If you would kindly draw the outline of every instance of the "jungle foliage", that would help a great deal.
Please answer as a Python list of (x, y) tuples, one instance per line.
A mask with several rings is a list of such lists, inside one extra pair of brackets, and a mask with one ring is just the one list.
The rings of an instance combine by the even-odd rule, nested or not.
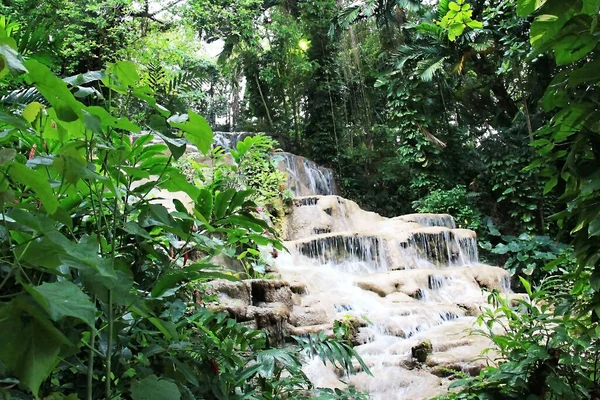
[[(0, 1), (0, 151), (2, 224), (0, 319), (14, 325), (0, 333), (0, 343), (18, 343), (43, 358), (36, 369), (14, 352), (0, 351), (2, 387), (14, 394), (18, 384), (35, 394), (74, 393), (86, 398), (117, 396), (143, 398), (145, 389), (164, 390), (165, 396), (224, 398), (234, 396), (292, 397), (311, 387), (298, 368), (297, 352), (271, 348), (261, 333), (249, 330), (189, 302), (189, 284), (224, 275), (210, 260), (221, 254), (244, 259), (246, 275), (262, 274), (264, 262), (257, 253), (258, 244), (280, 245), (256, 213), (256, 202), (279, 204), (287, 195), (281, 191), (281, 179), (267, 154), (276, 146), (306, 156), (333, 169), (343, 194), (367, 209), (389, 216), (417, 211), (452, 213), (460, 227), (475, 229), (481, 239), (481, 258), (508, 268), (515, 288), (528, 294), (531, 300), (509, 304), (493, 292), (489, 300), (495, 307), (481, 316), (479, 333), (491, 337), (502, 357), (478, 376), (457, 380), (454, 398), (505, 399), (599, 398), (600, 236), (599, 115), (598, 0), (439, 0), (362, 0), (348, 4), (333, 1), (175, 0), (158, 6), (149, 0), (52, 0)], [(222, 152), (212, 148), (211, 127), (265, 133), (233, 150), (234, 164), (221, 163)], [(179, 159), (187, 142), (195, 145), (218, 167), (214, 176), (204, 176), (200, 163)], [(170, 211), (151, 199), (162, 191), (185, 191), (192, 200)], [(219, 40), (223, 45), (217, 62), (201, 54), (203, 48)], [(352, 399), (361, 394), (321, 392), (317, 395)], [(192, 246), (201, 256), (190, 265), (186, 254)], [(79, 307), (59, 305), (67, 292)], [(215, 354), (217, 347), (230, 349), (224, 359)], [(505, 323), (504, 335), (492, 328)]]
[[(255, 179), (281, 179), (271, 168), (257, 172), (249, 169), (270, 162), (271, 139), (257, 136), (242, 143), (235, 155), (245, 177), (244, 188), (230, 187), (218, 178), (205, 183), (192, 182), (173, 162), (180, 159), (189, 145), (208, 158), (212, 150), (213, 133), (207, 121), (191, 109), (184, 113), (173, 113), (157, 101), (175, 95), (139, 71), (131, 61), (107, 63), (105, 69), (61, 79), (36, 58), (20, 55), (11, 24), (0, 27), (0, 76), (4, 93), (0, 113), (1, 226), (0, 269), (0, 394), (1, 398), (90, 399), (268, 399), (308, 397), (343, 400), (360, 393), (314, 388), (300, 367), (303, 353), (337, 364), (346, 373), (354, 372), (352, 359), (360, 359), (346, 340), (317, 336), (292, 342), (287, 349), (274, 348), (267, 335), (206, 307), (202, 283), (216, 278), (238, 280), (261, 272), (260, 246), (284, 249), (254, 201), (272, 195), (273, 183)], [(244, 261), (246, 273), (226, 270), (214, 261), (218, 255)], [(168, 208), (161, 201), (168, 191), (186, 195)]]

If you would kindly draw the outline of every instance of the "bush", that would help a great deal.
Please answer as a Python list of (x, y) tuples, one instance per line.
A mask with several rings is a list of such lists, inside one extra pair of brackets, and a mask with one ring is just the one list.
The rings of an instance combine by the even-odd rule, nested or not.
[(482, 224), (482, 217), (475, 204), (477, 194), (468, 192), (465, 186), (460, 185), (448, 190), (435, 190), (425, 197), (412, 203), (416, 211), (423, 213), (446, 213), (453, 216), (458, 226), (462, 228), (471, 229), (476, 231), (480, 229)]

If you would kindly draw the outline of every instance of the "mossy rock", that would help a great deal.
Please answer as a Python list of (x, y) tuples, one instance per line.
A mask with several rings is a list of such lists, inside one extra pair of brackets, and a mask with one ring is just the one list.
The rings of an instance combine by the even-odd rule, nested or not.
[(411, 348), (411, 353), (413, 358), (417, 359), (417, 361), (422, 363), (426, 362), (427, 358), (432, 352), (432, 343), (428, 340), (424, 340), (415, 346)]

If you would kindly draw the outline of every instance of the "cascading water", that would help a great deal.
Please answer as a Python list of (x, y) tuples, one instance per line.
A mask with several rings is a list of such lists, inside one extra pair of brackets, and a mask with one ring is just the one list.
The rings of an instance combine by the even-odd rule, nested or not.
[[(288, 174), (288, 187), (296, 196), (283, 222), (285, 245), (289, 252), (281, 252), (275, 260), (275, 268), (282, 278), (238, 282), (214, 281), (210, 284), (220, 300), (219, 306), (234, 315), (241, 321), (254, 322), (255, 328), (264, 329), (278, 342), (287, 334), (300, 335), (322, 331), (331, 332), (334, 321), (351, 319), (361, 326), (353, 339), (356, 349), (374, 375), (363, 372), (347, 377), (316, 359), (307, 361), (305, 372), (316, 386), (336, 388), (349, 384), (369, 394), (373, 400), (427, 399), (445, 393), (450, 382), (447, 377), (449, 369), (475, 374), (486, 364), (479, 356), (490, 344), (486, 338), (468, 334), (482, 308), (487, 306), (487, 291), (511, 292), (509, 276), (504, 269), (479, 264), (476, 237), (473, 231), (457, 228), (453, 217), (445, 214), (411, 214), (388, 219), (363, 210), (355, 203), (338, 196), (332, 172), (304, 158), (288, 153), (276, 153), (279, 169)], [(234, 148), (245, 134), (233, 133), (215, 133), (216, 143), (226, 149)], [(413, 350), (429, 342), (433, 352), (424, 361), (413, 358)]]
[[(333, 195), (316, 195), (324, 186), (313, 184), (310, 177), (299, 178), (298, 163), (286, 157), (286, 169), (290, 171), (293, 187), (316, 188), (315, 192), (295, 199), (293, 208), (284, 225), (287, 253), (278, 255), (276, 266), (283, 279), (293, 285), (306, 287), (305, 294), (296, 297), (290, 320), (292, 333), (303, 334), (331, 328), (333, 321), (353, 317), (361, 324), (355, 348), (368, 365), (374, 377), (362, 372), (342, 380), (370, 394), (374, 400), (425, 399), (444, 393), (449, 383), (446, 367), (469, 373), (477, 371), (484, 364), (476, 360), (481, 351), (489, 345), (485, 338), (468, 335), (480, 307), (486, 304), (486, 290), (510, 291), (508, 275), (503, 269), (479, 264), (474, 232), (457, 228), (450, 215), (415, 214), (389, 219), (361, 210), (355, 203)], [(305, 371), (317, 386), (341, 387), (340, 376), (333, 370), (316, 359), (305, 366)], [(429, 341), (434, 351), (422, 365), (411, 356), (411, 349), (423, 341)]]
[(311, 160), (289, 153), (282, 152), (275, 155), (282, 158), (282, 162), (280, 168), (288, 174), (288, 188), (293, 192), (295, 196), (318, 195), (333, 195), (337, 192), (332, 171), (326, 168), (319, 166)]

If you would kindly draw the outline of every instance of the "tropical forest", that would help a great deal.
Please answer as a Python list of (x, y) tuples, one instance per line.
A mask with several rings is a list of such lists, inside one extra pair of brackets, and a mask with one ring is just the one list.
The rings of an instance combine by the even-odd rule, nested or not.
[(0, 0), (0, 400), (527, 400), (600, 399), (600, 0)]

